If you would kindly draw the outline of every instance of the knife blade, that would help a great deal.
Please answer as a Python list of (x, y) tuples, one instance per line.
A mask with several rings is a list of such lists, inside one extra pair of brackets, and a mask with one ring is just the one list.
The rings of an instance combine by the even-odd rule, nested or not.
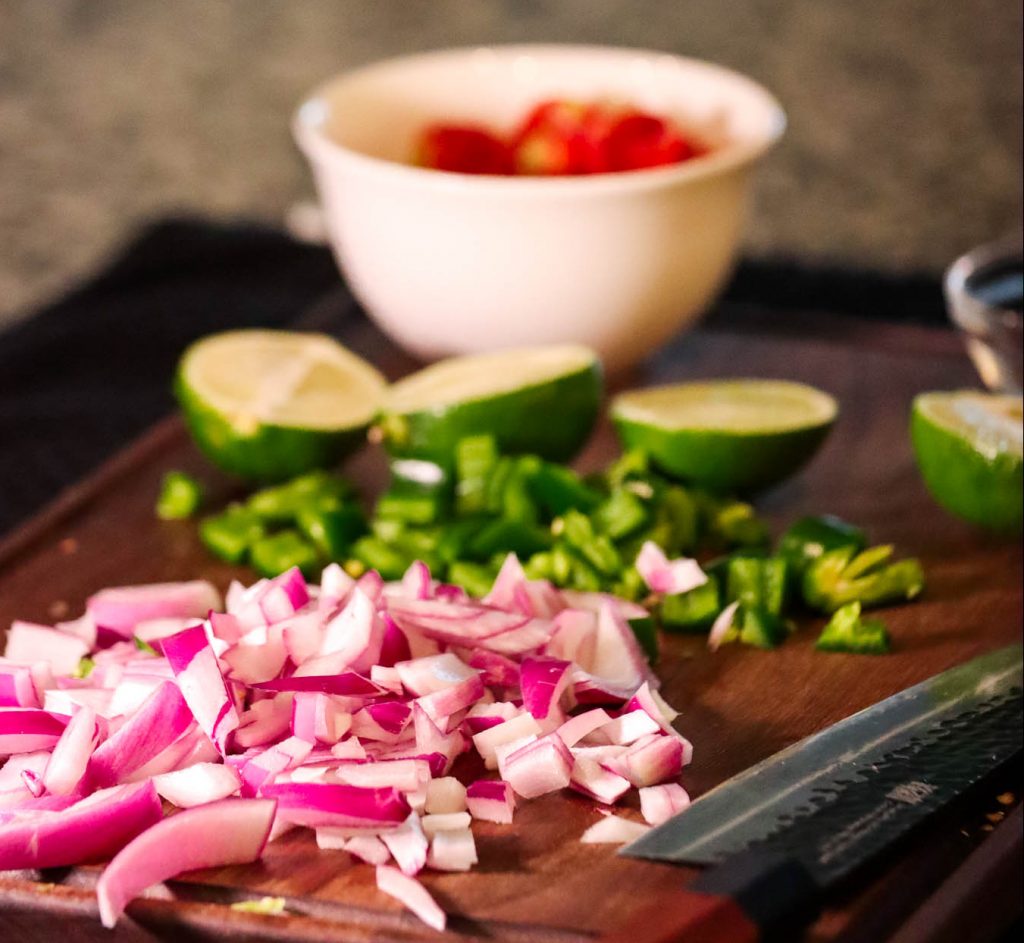
[[(729, 932), (706, 939), (757, 939), (769, 930), (789, 932), (807, 919), (821, 890), (840, 880), (987, 775), (1021, 753), (1024, 719), (1024, 649), (1018, 645), (983, 655), (884, 700), (780, 752), (713, 789), (677, 816), (622, 849), (619, 854), (677, 863), (715, 865), (688, 888), (691, 910), (698, 905), (722, 923)], [(680, 920), (651, 913), (669, 929), (643, 939), (676, 940)], [(635, 934), (621, 937), (640, 943)]]

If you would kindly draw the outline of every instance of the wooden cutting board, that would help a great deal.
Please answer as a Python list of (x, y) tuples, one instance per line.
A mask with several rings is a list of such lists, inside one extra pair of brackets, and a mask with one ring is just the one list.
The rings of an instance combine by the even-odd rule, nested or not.
[[(890, 542), (923, 560), (929, 584), (921, 602), (881, 613), (890, 626), (895, 650), (884, 658), (814, 653), (817, 626), (809, 626), (774, 653), (732, 646), (710, 655), (699, 638), (667, 637), (658, 669), (667, 699), (683, 712), (676, 725), (696, 746), (683, 782), (694, 797), (779, 749), (927, 676), (1021, 637), (1021, 552), (1018, 542), (992, 539), (949, 517), (930, 501), (915, 470), (906, 430), (910, 398), (921, 390), (977, 385), (957, 338), (943, 331), (821, 317), (770, 323), (755, 313), (710, 325), (673, 343), (629, 383), (726, 376), (783, 377), (807, 381), (833, 393), (842, 404), (841, 420), (822, 452), (804, 473), (760, 503), (777, 528), (804, 513), (832, 512), (865, 526), (873, 542)], [(114, 935), (100, 929), (92, 892), (98, 868), (0, 876), (0, 924), (28, 939), (106, 939), (429, 940), (438, 937), (375, 889), (373, 871), (340, 852), (318, 852), (309, 832), (275, 841), (259, 864), (196, 873), (133, 905)], [(152, 510), (161, 477), (169, 468), (185, 469), (206, 481), (215, 502), (228, 499), (234, 487), (211, 471), (194, 450), (177, 420), (171, 417), (0, 545), (0, 627), (17, 618), (49, 622), (78, 615), (91, 591), (113, 584), (208, 577), (224, 588), (231, 577), (252, 575), (212, 561), (197, 541), (193, 524), (156, 521)], [(655, 895), (669, 896), (693, 872), (616, 856), (610, 846), (582, 846), (576, 839), (597, 817), (593, 803), (577, 796), (552, 795), (521, 805), (513, 826), (474, 825), (481, 863), (471, 874), (423, 874), (425, 883), (451, 917), (450, 931), (466, 939), (547, 942), (584, 940), (623, 922)], [(810, 932), (811, 939), (880, 939), (984, 836), (984, 806), (942, 823), (846, 891)], [(342, 339), (396, 375), (409, 366), (365, 321), (351, 321)], [(369, 493), (380, 488), (385, 470), (380, 456), (367, 449), (348, 470)], [(241, 914), (225, 905), (263, 895), (286, 896), (288, 916)], [(596, 468), (615, 452), (611, 430), (603, 425), (579, 465)]]

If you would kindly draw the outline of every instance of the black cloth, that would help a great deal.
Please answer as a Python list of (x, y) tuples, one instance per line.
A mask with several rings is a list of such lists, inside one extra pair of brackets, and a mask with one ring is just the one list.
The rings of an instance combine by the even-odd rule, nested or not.
[[(296, 320), (316, 299), (340, 290), (337, 270), (328, 250), (298, 243), (279, 232), (246, 224), (220, 225), (194, 220), (170, 220), (153, 225), (134, 241), (103, 272), (65, 297), (0, 334), (0, 534), (29, 515), (173, 408), (170, 386), (175, 364), (186, 344), (205, 334), (243, 326), (283, 327)], [(810, 268), (791, 261), (749, 261), (741, 263), (720, 305), (755, 305), (764, 309), (829, 311), (873, 317), (941, 322), (944, 316), (938, 278), (926, 275), (903, 277), (837, 269)]]

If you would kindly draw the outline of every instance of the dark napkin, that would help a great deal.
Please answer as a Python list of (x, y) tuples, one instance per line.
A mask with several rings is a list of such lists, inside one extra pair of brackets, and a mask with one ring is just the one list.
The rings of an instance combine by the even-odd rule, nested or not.
[[(0, 334), (0, 534), (22, 520), (173, 408), (169, 386), (177, 359), (188, 342), (208, 333), (244, 326), (280, 327), (290, 324), (323, 295), (343, 291), (334, 262), (326, 249), (300, 244), (280, 232), (246, 224), (220, 225), (204, 221), (172, 220), (150, 226), (98, 276), (55, 303)], [(762, 309), (768, 321), (774, 311), (822, 311), (901, 320), (938, 321), (944, 316), (938, 280), (928, 275), (894, 276), (835, 268), (807, 267), (791, 260), (742, 262), (712, 317), (714, 325), (728, 321), (730, 308)], [(351, 317), (361, 317), (354, 305), (334, 305), (331, 310), (351, 310)]]

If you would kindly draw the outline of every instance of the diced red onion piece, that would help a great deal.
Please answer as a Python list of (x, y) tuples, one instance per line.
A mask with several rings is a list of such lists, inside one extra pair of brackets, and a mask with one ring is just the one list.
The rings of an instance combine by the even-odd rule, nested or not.
[(270, 785), (264, 788), (263, 794), (279, 801), (279, 816), (297, 824), (315, 828), (322, 826), (355, 827), (396, 826), (406, 819), (410, 811), (408, 802), (397, 790), (390, 788), (371, 789), (339, 784), (301, 784), (288, 783)]
[(349, 838), (345, 841), (344, 848), (350, 854), (372, 865), (385, 865), (390, 859), (390, 853), (380, 838), (370, 835), (363, 835)]
[(469, 871), (478, 861), (474, 838), (467, 822), (466, 827), (436, 831), (432, 834), (427, 861), (429, 867), (436, 870), (455, 872)]
[(226, 753), (228, 736), (239, 726), (239, 717), (231, 694), (223, 678), (216, 655), (207, 638), (206, 632), (202, 625), (197, 625), (164, 639), (162, 643), (163, 651), (175, 675), (179, 689), (201, 728), (222, 753)]
[(566, 721), (555, 731), (566, 746), (571, 748), (594, 731), (609, 723), (612, 719), (606, 711), (600, 708), (595, 708), (573, 717)]
[(654, 785), (679, 776), (684, 764), (684, 745), (678, 738), (662, 735), (652, 738), (647, 742), (638, 742), (619, 758), (621, 772), (634, 786), (641, 787)]
[(472, 738), (473, 745), (484, 760), (486, 766), (490, 769), (496, 768), (496, 756), (495, 751), (497, 747), (529, 735), (542, 733), (540, 726), (532, 715), (524, 711), (517, 716), (502, 723), (476, 734)]
[(75, 792), (85, 773), (91, 756), (100, 738), (100, 730), (95, 711), (88, 707), (82, 707), (72, 717), (54, 748), (42, 779), (47, 791), (54, 795), (69, 795)]
[(435, 693), (451, 687), (471, 678), (477, 677), (479, 672), (471, 668), (455, 655), (450, 652), (397, 663), (395, 667), (405, 688), (413, 695), (419, 697)]
[(131, 636), (136, 623), (158, 618), (205, 618), (209, 611), (221, 609), (221, 598), (215, 587), (207, 581), (198, 580), (188, 582), (152, 584), (104, 589), (90, 597), (87, 603), (87, 612), (97, 625), (116, 632), (125, 637)]
[(439, 726), (451, 715), (467, 709), (483, 696), (485, 688), (481, 678), (475, 671), (473, 675), (454, 685), (418, 698), (415, 703)]
[(410, 876), (417, 874), (425, 866), (429, 844), (416, 813), (411, 812), (405, 821), (397, 828), (381, 833), (379, 837), (388, 849), (403, 874)]
[(10, 661), (27, 663), (45, 661), (49, 663), (54, 674), (69, 675), (75, 672), (81, 659), (88, 653), (88, 645), (83, 639), (47, 626), (16, 620), (11, 625), (7, 635), (4, 657)]
[(237, 793), (241, 784), (239, 776), (235, 769), (222, 763), (200, 762), (184, 768), (153, 777), (153, 782), (157, 791), (162, 797), (180, 808), (188, 808), (221, 800)]
[(642, 823), (638, 823), (615, 815), (607, 815), (586, 830), (580, 838), (580, 843), (609, 844), (622, 844), (630, 842), (640, 837), (650, 830), (650, 826)]
[(623, 713), (613, 719), (609, 719), (608, 723), (593, 732), (587, 742), (600, 743), (608, 743), (626, 745), (632, 744), (643, 737), (662, 732), (660, 725), (652, 716), (642, 709), (639, 709)]
[(462, 603), (450, 603), (437, 600), (414, 600), (396, 598), (389, 601), (388, 612), (402, 631), (415, 631), (432, 638), (453, 644), (474, 644), (520, 627), (529, 620), (526, 616), (472, 602)]
[(690, 805), (690, 798), (682, 786), (676, 783), (645, 787), (639, 789), (639, 795), (642, 813), (646, 821), (653, 826), (658, 826)]
[(441, 777), (430, 781), (427, 785), (427, 789), (425, 801), (425, 811), (429, 814), (448, 814), (461, 812), (466, 809), (466, 787), (457, 779), (453, 777)]
[[(324, 628), (318, 657), (308, 661), (297, 670), (299, 674), (336, 673), (343, 670), (366, 671), (379, 659), (384, 633), (384, 624), (376, 613), (374, 602), (356, 586), (351, 592), (342, 610), (329, 621)], [(324, 656), (330, 656), (333, 672), (314, 670), (311, 666), (328, 662)]]
[(398, 900), (429, 926), (438, 931), (444, 931), (446, 924), (446, 915), (420, 883), (415, 879), (404, 874), (399, 870), (388, 865), (378, 865), (376, 872), (377, 887), (382, 891)]
[(402, 695), (404, 690), (399, 673), (393, 666), (373, 665), (370, 670), (370, 679), (381, 688), (395, 695)]
[[(489, 593), (481, 601), (487, 605), (508, 611), (516, 611), (518, 601), (517, 590), (526, 583), (526, 575), (515, 553), (508, 553), (505, 558)], [(531, 616), (535, 614), (531, 611), (523, 611), (524, 615)]]
[(251, 630), (237, 643), (228, 648), (220, 658), (229, 667), (228, 676), (233, 680), (248, 684), (260, 683), (275, 678), (281, 671), (288, 657), (283, 640), (282, 629), (278, 626), (265, 627), (261, 626)]
[(506, 779), (518, 795), (528, 798), (533, 798), (569, 785), (573, 759), (568, 749), (555, 734), (550, 734), (534, 742), (527, 744), (506, 758)]
[(11, 707), (40, 708), (42, 704), (33, 677), (30, 665), (0, 664), (0, 708)]
[(262, 799), (226, 799), (183, 811), (158, 823), (134, 839), (117, 854), (101, 875), (96, 888), (102, 922), (105, 927), (112, 928), (128, 902), (148, 887), (173, 877), (184, 871), (252, 862), (259, 858), (266, 844), (274, 819), (275, 801)]
[(355, 581), (338, 563), (334, 562), (325, 567), (321, 573), (320, 592), (318, 603), (318, 608), (321, 613), (331, 612), (344, 602), (355, 583)]
[(466, 811), (449, 813), (437, 813), (424, 815), (420, 822), (423, 831), (429, 838), (441, 831), (468, 829), (471, 823), (470, 813)]
[(723, 642), (727, 633), (733, 626), (736, 614), (740, 604), (738, 600), (726, 606), (715, 620), (709, 633), (707, 643), (709, 650), (716, 651)]
[(512, 822), (515, 805), (515, 798), (512, 788), (506, 781), (480, 780), (468, 785), (466, 796), (467, 806), (473, 818), (500, 824), (508, 824)]
[(552, 632), (553, 624), (550, 620), (540, 619), (532, 619), (522, 625), (500, 634), (481, 639), (478, 643), (481, 647), (493, 652), (509, 656), (523, 655), (530, 653), (538, 653), (549, 640)]
[(695, 559), (681, 558), (669, 561), (659, 545), (652, 541), (645, 541), (635, 561), (635, 568), (652, 592), (667, 595), (673, 595), (685, 593), (707, 582), (707, 577)]
[[(101, 859), (118, 851), (127, 842), (162, 818), (162, 805), (151, 782), (97, 791), (87, 798), (55, 811), (37, 813), (0, 824), (0, 870), (60, 867)], [(56, 797), (59, 802), (69, 802), (68, 797)]]
[(409, 566), (400, 583), (402, 594), (416, 600), (424, 600), (432, 597), (432, 582), (429, 568), (422, 561), (416, 560)]
[(571, 666), (569, 662), (548, 657), (531, 657), (523, 660), (520, 675), (523, 705), (538, 721), (545, 721), (559, 706), (559, 701), (570, 679), (569, 670)]
[(234, 743), (243, 749), (267, 743), (281, 736), (290, 727), (292, 704), (292, 693), (282, 692), (272, 698), (254, 702), (249, 709), (240, 715), (238, 728), (235, 732)]
[(475, 648), (466, 660), (469, 666), (481, 672), (484, 683), (489, 687), (514, 688), (518, 686), (519, 680), (519, 665), (511, 659), (498, 653)]
[(631, 787), (629, 781), (623, 777), (604, 768), (595, 760), (584, 757), (576, 757), (571, 774), (570, 786), (575, 790), (591, 797), (600, 802), (607, 804), (616, 803)]
[(384, 629), (378, 666), (380, 668), (393, 668), (398, 662), (407, 661), (412, 658), (409, 640), (405, 633), (396, 624), (386, 612), (383, 616)]

